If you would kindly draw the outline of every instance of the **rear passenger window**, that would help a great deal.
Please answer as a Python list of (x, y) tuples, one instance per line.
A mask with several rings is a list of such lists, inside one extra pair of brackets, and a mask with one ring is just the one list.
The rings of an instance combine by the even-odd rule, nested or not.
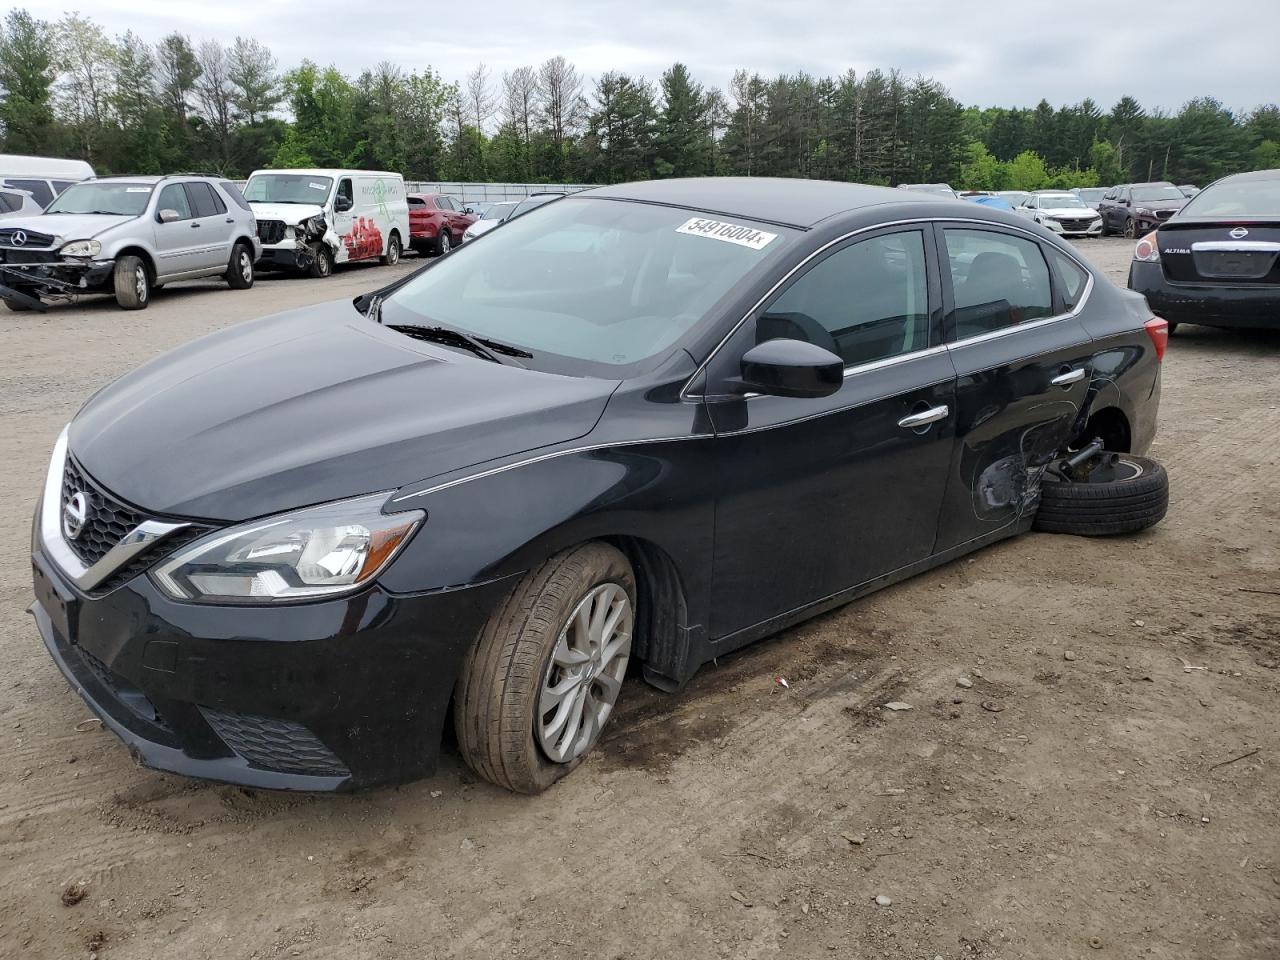
[(873, 362), (929, 347), (928, 285), (922, 232), (912, 230), (884, 235), (853, 243), (829, 255), (791, 284), (767, 309), (757, 322), (757, 343), (776, 338), (804, 339), (837, 353), (848, 366)]
[(16, 194), (5, 192), (0, 192), (0, 213), (10, 213), (20, 211), (22, 207), (22, 202), (20, 197)]
[(172, 183), (163, 187), (158, 199), (156, 208), (157, 212), (169, 209), (175, 210), (179, 215), (179, 219), (183, 220), (192, 218), (191, 207), (183, 184), (177, 183)]
[(425, 200), (415, 197), (408, 197), (408, 203), (410, 207), (419, 206), (424, 207), (427, 205)]
[(1051, 315), (1052, 305), (1049, 271), (1039, 244), (1030, 240), (985, 230), (946, 228), (944, 234), (954, 296), (954, 318), (958, 340), (972, 337)]
[(219, 186), (226, 195), (238, 206), (242, 209), (251, 212), (252, 208), (236, 184), (230, 181), (219, 181)]
[(1080, 302), (1087, 284), (1088, 274), (1080, 265), (1056, 248), (1048, 247), (1048, 254), (1055, 272), (1065, 309), (1069, 311), (1074, 310)]
[(201, 218), (214, 216), (226, 213), (226, 207), (209, 184), (197, 181), (185, 184), (191, 202), (195, 218)]

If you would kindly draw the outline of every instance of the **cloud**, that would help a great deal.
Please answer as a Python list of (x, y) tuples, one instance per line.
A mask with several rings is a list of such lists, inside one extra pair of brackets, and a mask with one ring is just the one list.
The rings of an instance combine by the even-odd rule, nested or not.
[[(863, 0), (647, 0), (595, 0), (591, 3), (488, 0), (482, 4), (433, 6), (305, 0), (227, 0), (179, 5), (166, 0), (97, 0), (91, 7), (77, 6), (115, 35), (131, 29), (152, 41), (173, 30), (229, 42), (237, 35), (257, 37), (271, 47), (285, 68), (306, 57), (354, 74), (385, 59), (415, 71), (432, 67), (448, 80), (460, 80), (481, 60), (498, 76), (507, 69), (563, 53), (590, 80), (611, 68), (656, 78), (673, 61), (682, 60), (703, 84), (725, 86), (736, 68), (771, 75), (803, 71), (818, 76), (880, 68), (933, 76), (965, 104), (1032, 106), (1043, 97), (1056, 106), (1091, 97), (1106, 109), (1124, 94), (1172, 112), (1192, 96), (1211, 95), (1238, 109), (1276, 98), (1274, 39), (1280, 32), (1280, 3), (1275, 0), (1220, 0), (1209, 18), (1200, 0), (1171, 0), (1130, 13), (1108, 0), (1076, 0), (1071, 4), (1033, 0), (870, 2)], [(76, 4), (27, 0), (34, 15), (54, 20)]]

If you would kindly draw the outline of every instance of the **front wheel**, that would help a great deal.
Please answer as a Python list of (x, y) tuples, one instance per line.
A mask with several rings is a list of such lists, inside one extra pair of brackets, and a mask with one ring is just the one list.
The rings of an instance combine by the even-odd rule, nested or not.
[(381, 258), (382, 265), (393, 266), (399, 263), (401, 255), (401, 243), (398, 233), (392, 233), (389, 240), (386, 252)]
[(1123, 236), (1127, 239), (1136, 239), (1137, 235), (1137, 226), (1135, 220), (1131, 218), (1127, 218), (1124, 225)]
[(240, 243), (234, 247), (225, 277), (231, 289), (248, 289), (252, 287), (255, 279), (254, 270), (254, 263), (251, 249), (246, 244)]
[(328, 278), (332, 273), (334, 262), (332, 252), (325, 243), (317, 243), (312, 246), (312, 261), (307, 274), (313, 278)]
[(113, 268), (113, 283), (115, 299), (121, 308), (129, 310), (144, 309), (148, 304), (151, 291), (151, 281), (146, 265), (140, 257), (133, 255), (126, 255), (118, 258)]
[(1044, 475), (1041, 487), (1041, 500), (1034, 523), (1035, 529), (1047, 532), (1092, 536), (1111, 535), (1138, 531), (1155, 525), (1167, 514), (1170, 479), (1163, 466), (1151, 458), (1119, 453), (1113, 476), (1102, 477), (1100, 470), (1081, 480), (1072, 480), (1052, 468)]
[(465, 659), (455, 693), (454, 723), (460, 749), (466, 763), (483, 778), (511, 790), (531, 794), (540, 792), (574, 769), (596, 743), (615, 706), (629, 660), (635, 619), (636, 589), (632, 568), (620, 550), (593, 542), (559, 554), (526, 575), (491, 616)]

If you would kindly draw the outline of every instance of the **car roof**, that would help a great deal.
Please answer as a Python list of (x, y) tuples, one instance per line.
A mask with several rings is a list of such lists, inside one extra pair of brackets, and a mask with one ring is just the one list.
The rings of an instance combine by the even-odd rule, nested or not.
[(939, 202), (936, 197), (883, 187), (840, 182), (789, 178), (723, 177), (719, 178), (692, 178), (646, 181), (597, 188), (582, 192), (578, 196), (610, 198), (683, 207), (711, 214), (735, 216), (787, 226), (808, 228), (835, 215), (880, 204), (927, 204)]

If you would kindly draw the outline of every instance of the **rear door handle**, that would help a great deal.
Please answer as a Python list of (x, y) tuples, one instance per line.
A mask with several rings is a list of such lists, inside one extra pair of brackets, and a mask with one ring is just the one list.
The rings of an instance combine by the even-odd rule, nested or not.
[(898, 425), (905, 429), (914, 429), (925, 426), (944, 419), (949, 415), (949, 408), (946, 404), (935, 407), (911, 414), (899, 420)]
[(1064, 371), (1057, 376), (1051, 379), (1050, 384), (1057, 386), (1065, 386), (1081, 381), (1086, 375), (1086, 370), (1082, 368), (1077, 368)]

